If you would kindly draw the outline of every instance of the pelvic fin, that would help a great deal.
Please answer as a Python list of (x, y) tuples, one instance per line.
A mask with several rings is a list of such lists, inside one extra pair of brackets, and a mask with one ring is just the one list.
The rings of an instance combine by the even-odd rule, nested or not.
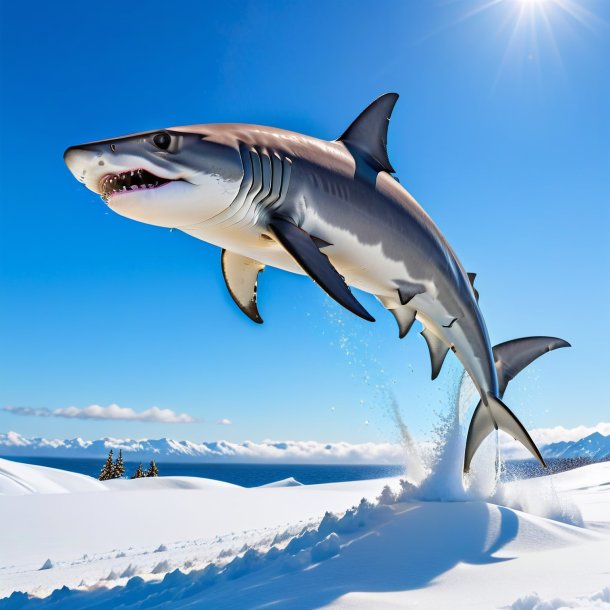
[(407, 335), (415, 320), (416, 311), (407, 306), (403, 305), (394, 309), (389, 309), (390, 313), (392, 313), (398, 323), (399, 331), (399, 338), (402, 339)]

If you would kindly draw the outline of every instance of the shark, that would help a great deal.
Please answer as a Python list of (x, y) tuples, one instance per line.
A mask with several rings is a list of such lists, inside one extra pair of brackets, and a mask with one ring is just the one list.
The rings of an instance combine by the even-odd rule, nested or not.
[(399, 94), (387, 93), (373, 101), (336, 140), (329, 141), (279, 128), (237, 123), (207, 124), (174, 127), (71, 146), (64, 152), (64, 161), (75, 178), (100, 197), (115, 213), (143, 223), (175, 229), (221, 248), (221, 268), (230, 295), (243, 313), (255, 323), (262, 323), (257, 292), (260, 273), (269, 265), (291, 273), (307, 275), (334, 300), (358, 317), (371, 322), (375, 320), (352, 291), (352, 287), (375, 296), (397, 321), (400, 339), (406, 337), (416, 320), (423, 325), (421, 333), (429, 349), (432, 380), (438, 376), (448, 351), (454, 352), (475, 385), (480, 398), (468, 430), (463, 470), (467, 472), (477, 448), (492, 431), (502, 429), (524, 445), (545, 466), (544, 459), (526, 429), (501, 398), (509, 380), (538, 356), (569, 343), (554, 337), (526, 337), (492, 348), (474, 284), (476, 274), (467, 272), (436, 224), (399, 181), (387, 153), (388, 125)]

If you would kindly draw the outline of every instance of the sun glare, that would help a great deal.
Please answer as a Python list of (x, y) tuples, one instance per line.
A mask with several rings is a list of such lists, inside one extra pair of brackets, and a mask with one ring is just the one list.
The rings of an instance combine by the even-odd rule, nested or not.
[(572, 30), (584, 28), (594, 32), (600, 27), (607, 27), (607, 23), (583, 5), (585, 0), (480, 0), (474, 7), (470, 0), (459, 1), (466, 9), (449, 27), (454, 27), (468, 20), (485, 15), (489, 19), (491, 27), (496, 24), (496, 40), (505, 40), (506, 46), (503, 59), (496, 80), (496, 84), (502, 72), (510, 66), (517, 67), (532, 63), (542, 70), (542, 63), (549, 60), (562, 71), (563, 67), (560, 52), (562, 39)]

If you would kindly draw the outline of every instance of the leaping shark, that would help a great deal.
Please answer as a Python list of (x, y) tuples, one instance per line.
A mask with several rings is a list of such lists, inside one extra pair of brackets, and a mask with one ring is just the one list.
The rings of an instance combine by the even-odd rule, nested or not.
[(476, 386), (480, 399), (470, 424), (463, 468), (467, 472), (474, 454), (488, 433), (500, 428), (518, 440), (545, 466), (541, 453), (522, 424), (501, 399), (507, 383), (518, 371), (544, 352), (570, 345), (559, 338), (539, 337), (520, 339), (492, 348), (474, 285), (475, 273), (467, 273), (438, 227), (396, 178), (387, 153), (387, 126), (399, 95), (390, 92), (373, 101), (336, 141), (329, 141), (272, 127), (242, 124), (209, 124), (178, 127), (141, 133), (67, 148), (63, 158), (75, 178), (101, 197), (111, 209), (126, 217), (157, 226), (174, 228), (222, 248), (222, 270), (229, 292), (240, 309), (254, 322), (263, 323), (257, 305), (257, 281), (266, 264), (293, 273), (309, 275), (327, 294), (350, 311), (368, 321), (375, 320), (351, 292), (349, 285), (376, 296), (397, 320), (400, 339), (406, 336), (416, 319), (423, 325), (423, 336), (429, 349), (434, 380), (438, 375), (449, 348), (455, 353)]

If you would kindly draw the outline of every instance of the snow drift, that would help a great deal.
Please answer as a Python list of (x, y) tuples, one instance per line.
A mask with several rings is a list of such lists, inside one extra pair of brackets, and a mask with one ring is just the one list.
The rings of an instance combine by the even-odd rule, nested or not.
[[(414, 498), (414, 484), (394, 479), (324, 485), (247, 488), (185, 477), (99, 482), (81, 476), (1, 460), (3, 490), (17, 475), (30, 492), (5, 495), (0, 503), (0, 519), (12, 527), (4, 529), (0, 568), (0, 590), (7, 596), (0, 608), (176, 608), (192, 606), (211, 608), (313, 608), (329, 606), (351, 608), (455, 608), (457, 600), (468, 600), (468, 608), (508, 607), (516, 610), (558, 608), (554, 600), (560, 599), (575, 608), (604, 607), (610, 551), (610, 463), (598, 464), (548, 477), (510, 483), (497, 489), (506, 505), (532, 499), (533, 513), (566, 501), (576, 509), (580, 525), (572, 523), (563, 513), (540, 515), (478, 499), (439, 502)], [(62, 490), (43, 485), (46, 478)]]

